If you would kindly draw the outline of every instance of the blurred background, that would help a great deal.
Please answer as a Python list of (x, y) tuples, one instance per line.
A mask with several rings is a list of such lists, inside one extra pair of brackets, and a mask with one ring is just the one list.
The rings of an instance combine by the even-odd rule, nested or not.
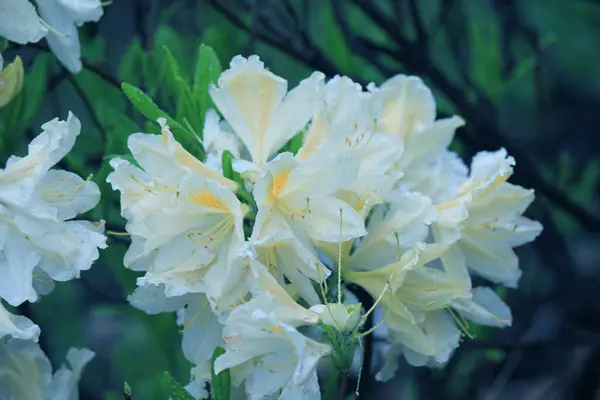
[[(106, 220), (109, 230), (124, 231), (124, 220), (119, 216), (118, 195), (105, 184), (110, 156), (127, 154), (126, 137), (134, 131), (156, 131), (128, 102), (119, 89), (122, 80), (143, 88), (164, 109), (176, 113), (178, 101), (168, 77), (164, 45), (179, 62), (182, 76), (191, 77), (198, 47), (202, 42), (213, 47), (225, 68), (234, 55), (258, 54), (273, 72), (289, 80), (291, 87), (317, 69), (330, 77), (342, 73), (361, 83), (380, 83), (397, 73), (418, 75), (431, 87), (438, 102), (438, 116), (459, 114), (468, 124), (458, 131), (453, 147), (468, 161), (475, 152), (505, 147), (518, 163), (511, 182), (535, 189), (537, 197), (527, 215), (544, 223), (544, 233), (532, 244), (518, 249), (523, 275), (518, 290), (503, 291), (514, 317), (513, 326), (504, 330), (473, 328), (476, 339), (465, 339), (446, 367), (437, 369), (401, 367), (394, 381), (376, 384), (365, 370), (362, 399), (525, 399), (600, 398), (600, 139), (600, 76), (594, 56), (600, 49), (600, 1), (558, 0), (112, 0), (99, 23), (80, 28), (85, 69), (73, 77), (48, 53), (45, 41), (24, 47), (12, 46), (3, 53), (6, 63), (19, 54), (26, 64), (25, 88), (20, 96), (0, 112), (0, 160), (3, 164), (10, 154), (22, 154), (42, 123), (57, 116), (64, 119), (70, 109), (83, 120), (83, 130), (74, 150), (60, 166), (86, 176), (92, 173), (103, 191), (103, 201), (85, 217)], [(182, 356), (179, 331), (173, 315), (148, 316), (130, 306), (125, 299), (135, 286), (135, 273), (124, 269), (122, 259), (129, 242), (126, 237), (110, 236), (108, 249), (81, 279), (60, 285), (40, 302), (19, 309), (42, 327), (41, 346), (57, 366), (70, 346), (86, 346), (98, 354), (83, 375), (81, 399), (121, 399), (124, 380), (132, 385), (135, 399), (166, 399), (158, 378), (166, 369), (182, 382), (188, 382), (190, 365)], [(368, 367), (380, 368), (384, 348), (375, 341)]]

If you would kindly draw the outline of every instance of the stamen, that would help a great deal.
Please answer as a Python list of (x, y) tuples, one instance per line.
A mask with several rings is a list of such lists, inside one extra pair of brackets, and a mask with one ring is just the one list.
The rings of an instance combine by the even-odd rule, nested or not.
[(279, 363), (268, 365), (264, 364), (264, 361), (261, 359), (260, 365), (267, 370), (272, 373), (275, 373), (274, 368), (276, 368), (294, 364), (297, 363), (298, 359), (297, 357), (292, 357), (286, 361)]
[(223, 218), (216, 224), (207, 231), (203, 232), (189, 233), (188, 236), (193, 243), (201, 245), (208, 249), (209, 247), (213, 248), (219, 245), (220, 243), (227, 235), (231, 230), (230, 228), (234, 225), (233, 217), (229, 215), (227, 217)]
[[(83, 182), (67, 190), (59, 192), (53, 192), (39, 193), (40, 197), (45, 199), (58, 198), (62, 198), (71, 194), (73, 194), (82, 188), (93, 178), (93, 174), (90, 174)], [(71, 198), (67, 200), (62, 204), (66, 204), (74, 200)], [(72, 178), (68, 178), (67, 181), (68, 183), (72, 182)], [(58, 181), (60, 182), (64, 181), (64, 178), (62, 178)]]
[(468, 329), (469, 329), (468, 322), (459, 314), (458, 316), (456, 313), (451, 307), (446, 308), (450, 314), (461, 331), (464, 334), (470, 339), (474, 339), (475, 335), (471, 334)]
[(384, 288), (370, 309), (362, 316), (360, 321), (358, 325), (359, 327), (363, 325), (366, 321), (369, 315), (374, 311), (376, 307), (381, 301), (386, 292), (388, 291), (391, 285), (389, 279), (391, 279), (391, 275), (384, 287)]
[[(202, 303), (197, 310), (190, 320), (184, 321), (184, 328), (180, 330), (180, 333), (183, 333), (198, 319), (208, 304), (208, 300), (209, 299), (205, 298)], [(202, 325), (206, 322), (201, 320), (197, 324)]]
[(45, 27), (51, 32), (63, 38), (67, 38), (70, 36), (57, 30), (50, 25), (44, 20), (41, 18), (39, 18), (39, 20), (44, 27)]
[(174, 193), (179, 194), (178, 190), (175, 188), (169, 188), (167, 184), (163, 184), (161, 188), (160, 185), (156, 180), (152, 183), (156, 186), (151, 186), (142, 182), (138, 178), (133, 175), (131, 175), (131, 179), (135, 182), (137, 183), (144, 188), (146, 192), (153, 193)]
[(358, 337), (358, 341), (361, 352), (360, 350), (360, 360), (359, 371), (357, 379), (357, 383), (355, 391), (355, 394), (358, 399), (359, 396), (359, 391), (361, 380), (362, 373), (364, 365), (364, 357), (365, 357), (363, 344), (362, 342), (362, 338)]

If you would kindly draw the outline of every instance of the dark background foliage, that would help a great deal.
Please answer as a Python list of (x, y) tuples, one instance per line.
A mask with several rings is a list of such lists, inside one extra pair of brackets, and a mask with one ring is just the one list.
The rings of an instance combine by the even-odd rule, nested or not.
[[(503, 292), (515, 315), (513, 327), (502, 330), (473, 328), (478, 338), (464, 341), (447, 366), (440, 369), (413, 368), (403, 364), (393, 382), (375, 383), (366, 372), (361, 394), (365, 398), (499, 399), (600, 398), (600, 199), (597, 192), (600, 175), (600, 141), (596, 139), (600, 124), (600, 79), (593, 56), (600, 47), (600, 2), (577, 0), (179, 0), (114, 0), (99, 23), (81, 28), (85, 66), (82, 73), (72, 77), (47, 52), (45, 43), (8, 49), (3, 55), (9, 60), (19, 53), (26, 61), (25, 91), (0, 113), (0, 157), (4, 161), (10, 154), (22, 152), (42, 122), (72, 111), (83, 119), (83, 132), (74, 150), (61, 166), (86, 176), (91, 172), (103, 191), (103, 201), (87, 217), (106, 220), (109, 230), (124, 231), (116, 194), (103, 182), (109, 172), (107, 158), (126, 154), (126, 136), (134, 131), (156, 131), (128, 103), (119, 88), (121, 80), (139, 86), (154, 97), (160, 106), (177, 114), (181, 100), (167, 73), (165, 45), (180, 64), (183, 77), (190, 77), (199, 44), (213, 46), (224, 67), (235, 54), (259, 54), (270, 69), (289, 80), (291, 87), (316, 68), (330, 77), (342, 73), (361, 83), (379, 83), (396, 73), (415, 74), (425, 79), (437, 98), (439, 115), (459, 114), (468, 124), (458, 131), (453, 147), (468, 160), (477, 151), (504, 148), (518, 160), (512, 182), (536, 189), (536, 200), (527, 215), (542, 222), (545, 230), (535, 243), (518, 250), (523, 274), (519, 289)], [(190, 366), (181, 355), (180, 335), (173, 315), (148, 316), (128, 306), (125, 298), (135, 286), (135, 275), (123, 268), (122, 259), (128, 243), (123, 237), (112, 236), (99, 261), (77, 281), (60, 285), (40, 303), (21, 307), (21, 312), (32, 317), (42, 328), (41, 344), (55, 364), (61, 362), (68, 346), (87, 346), (99, 354), (86, 371), (82, 384), (82, 399), (120, 399), (124, 379), (132, 385), (136, 399), (165, 399), (159, 378), (166, 369), (183, 382), (188, 382)], [(367, 367), (379, 368), (385, 347), (376, 342), (366, 344), (373, 356)]]

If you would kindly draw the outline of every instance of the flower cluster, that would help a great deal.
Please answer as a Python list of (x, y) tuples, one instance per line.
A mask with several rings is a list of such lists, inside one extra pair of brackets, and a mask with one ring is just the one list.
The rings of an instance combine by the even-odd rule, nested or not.
[(28, 154), (23, 157), (12, 156), (0, 172), (0, 398), (45, 399), (76, 398), (76, 386), (82, 367), (94, 356), (91, 351), (84, 349), (71, 349), (67, 357), (71, 369), (62, 368), (52, 376), (49, 362), (37, 344), (41, 329), (28, 318), (12, 314), (2, 302), (15, 307), (27, 302), (37, 301), (41, 295), (47, 294), (54, 288), (54, 281), (66, 281), (79, 277), (81, 271), (89, 269), (99, 255), (99, 249), (107, 246), (102, 223), (74, 220), (77, 215), (93, 208), (99, 202), (100, 192), (96, 184), (73, 173), (59, 169), (52, 169), (72, 148), (81, 128), (79, 120), (70, 113), (67, 121), (53, 120), (42, 125), (43, 131), (29, 145)]
[[(121, 207), (132, 242), (123, 260), (128, 268), (143, 273), (129, 302), (150, 314), (176, 310), (183, 333), (183, 352), (195, 365), (188, 390), (198, 399), (207, 395), (204, 384), (210, 376), (210, 359), (218, 346), (226, 350), (214, 363), (214, 373), (229, 369), (234, 386), (244, 386), (249, 398), (258, 399), (268, 396), (290, 399), (319, 399), (316, 365), (326, 354), (344, 372), (350, 370), (357, 342), (384, 324), (392, 347), (377, 379), (385, 380), (393, 376), (400, 353), (413, 365), (444, 363), (457, 346), (467, 318), (475, 323), (501, 327), (511, 324), (511, 312), (491, 287), (472, 288), (470, 274), (476, 274), (498, 284), (515, 287), (521, 274), (513, 248), (534, 239), (541, 231), (540, 224), (521, 216), (533, 199), (533, 192), (507, 182), (515, 162), (504, 150), (478, 153), (469, 168), (448, 148), (456, 129), (465, 123), (459, 116), (436, 120), (436, 106), (431, 91), (416, 77), (397, 75), (378, 87), (370, 85), (365, 89), (345, 76), (327, 80), (317, 71), (290, 91), (286, 81), (267, 70), (257, 56), (235, 57), (209, 92), (216, 109), (207, 112), (203, 138), (206, 160), (198, 160), (176, 141), (165, 119), (160, 119), (162, 135), (135, 133), (127, 141), (137, 164), (118, 158), (111, 161), (114, 171), (107, 179), (121, 194)], [(364, 321), (374, 310), (361, 311), (361, 304), (352, 304), (345, 285), (360, 286), (374, 298), (381, 321), (375, 328), (363, 332)]]
[(80, 43), (77, 28), (85, 22), (93, 21), (97, 22), (103, 14), (102, 4), (100, 0), (36, 0), (37, 9), (29, 0), (2, 0), (0, 7), (0, 35), (10, 41), (21, 44), (34, 43), (45, 37), (51, 50), (65, 67), (73, 73), (79, 72), (82, 68)]

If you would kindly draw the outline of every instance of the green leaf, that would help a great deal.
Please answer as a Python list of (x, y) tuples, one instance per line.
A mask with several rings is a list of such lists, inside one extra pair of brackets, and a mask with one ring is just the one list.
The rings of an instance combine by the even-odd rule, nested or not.
[(150, 97), (140, 89), (130, 84), (124, 82), (121, 86), (122, 90), (126, 96), (139, 111), (147, 118), (155, 122), (159, 118), (166, 118), (171, 125), (174, 121), (176, 125), (177, 124), (167, 113), (159, 108)]
[(172, 400), (195, 400), (185, 389), (170, 373), (165, 371), (164, 375), (165, 377), (167, 388)]
[(172, 89), (176, 104), (175, 118), (179, 120), (187, 119), (190, 123), (194, 132), (201, 131), (202, 127), (197, 124), (198, 120), (198, 117), (195, 112), (194, 102), (191, 89), (189, 84), (182, 74), (180, 67), (176, 59), (175, 59), (167, 46), (163, 46), (167, 68), (164, 78)]
[(138, 88), (128, 83), (122, 83), (121, 87), (125, 95), (140, 112), (148, 119), (155, 121), (159, 118), (165, 118), (169, 126), (175, 134), (177, 138), (191, 153), (196, 155), (201, 161), (204, 157), (204, 153), (200, 136), (184, 118), (184, 125), (178, 122), (155, 104), (151, 97)]
[(212, 396), (214, 400), (230, 400), (230, 374), (229, 369), (223, 370), (219, 374), (215, 374), (214, 369), (214, 364), (216, 359), (221, 355), (225, 354), (225, 350), (221, 347), (217, 347), (214, 352), (212, 357), (211, 364), (212, 364), (211, 371), (211, 384)]
[(211, 47), (204, 45), (200, 45), (198, 52), (198, 56), (195, 69), (192, 96), (195, 102), (195, 114), (199, 116), (198, 122), (200, 131), (203, 131), (205, 114), (208, 108), (213, 107), (209, 92), (209, 85), (217, 83), (218, 78), (222, 72), (222, 68), (218, 57), (215, 52)]
[(129, 82), (136, 85), (140, 85), (143, 80), (147, 77), (147, 70), (148, 68), (146, 60), (147, 56), (145, 55), (139, 40), (135, 38), (125, 51), (118, 68), (118, 77), (123, 81)]

